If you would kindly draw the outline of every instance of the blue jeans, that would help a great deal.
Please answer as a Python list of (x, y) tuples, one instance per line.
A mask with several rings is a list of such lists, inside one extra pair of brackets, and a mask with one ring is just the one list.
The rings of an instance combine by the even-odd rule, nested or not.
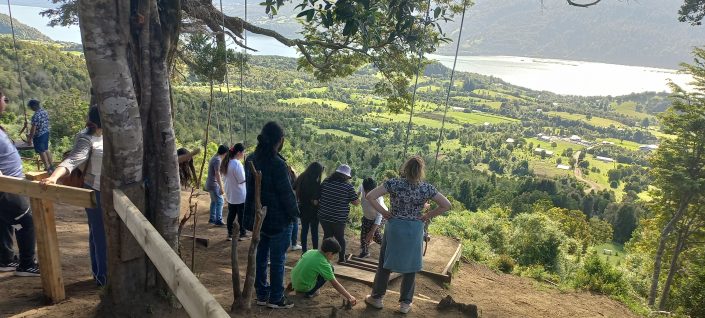
[[(100, 286), (104, 286), (107, 282), (107, 253), (106, 234), (104, 229), (103, 216), (103, 211), (101, 207), (101, 195), (100, 191), (95, 191), (97, 208), (85, 208), (87, 216), (89, 231), (89, 243), (91, 263), (92, 272), (96, 283)], [(94, 190), (90, 187), (84, 184), (84, 188)]]
[(299, 218), (297, 218), (292, 222), (293, 226), (291, 234), (291, 246), (293, 246), (297, 245), (298, 241), (299, 227)]
[[(279, 233), (271, 235), (262, 232), (256, 255), (256, 270), (255, 285), (257, 300), (262, 301), (267, 301), (270, 303), (277, 303), (284, 297), (284, 279), (286, 254), (291, 242), (292, 225), (291, 224)], [(267, 282), (268, 266), (268, 260), (271, 255), (271, 263), (269, 266), (269, 283)]]
[(209, 223), (223, 223), (222, 216), (222, 212), (224, 204), (224, 199), (222, 194), (218, 191), (209, 191), (211, 199), (210, 208), (210, 214)]

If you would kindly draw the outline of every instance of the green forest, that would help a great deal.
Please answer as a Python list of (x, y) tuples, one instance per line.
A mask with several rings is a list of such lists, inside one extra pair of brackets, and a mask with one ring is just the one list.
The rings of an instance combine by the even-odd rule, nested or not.
[[(481, 263), (495, 270), (528, 277), (559, 286), (562, 291), (583, 290), (608, 295), (628, 305), (635, 313), (647, 315), (650, 309), (646, 306), (660, 230), (669, 220), (675, 202), (666, 196), (686, 190), (668, 188), (677, 177), (664, 172), (677, 149), (689, 149), (683, 144), (678, 113), (688, 111), (677, 95), (646, 93), (612, 97), (579, 97), (532, 91), (506, 83), (496, 78), (467, 73), (457, 73), (446, 105), (450, 70), (437, 63), (430, 63), (420, 77), (407, 153), (423, 155), (428, 165), (427, 180), (452, 199), (453, 210), (433, 221), (430, 231), (462, 240), (462, 260)], [(268, 56), (240, 56), (229, 64), (230, 83), (216, 82), (214, 87), (186, 63), (178, 63), (172, 74), (174, 123), (178, 146), (191, 149), (203, 147), (209, 104), (214, 106), (208, 151), (194, 162), (213, 155), (218, 144), (244, 143), (252, 151), (258, 131), (266, 121), (278, 120), (287, 132), (283, 154), (299, 173), (312, 161), (322, 162), (329, 174), (338, 164), (347, 163), (353, 168), (353, 183), (358, 186), (363, 178), (372, 177), (380, 181), (396, 174), (403, 160), (409, 112), (391, 113), (383, 96), (375, 95), (375, 85), (381, 78), (372, 64), (343, 79), (319, 82), (309, 73), (299, 70), (296, 59)], [(50, 114), (52, 151), (56, 158), (70, 147), (74, 136), (84, 125), (89, 99), (90, 82), (81, 53), (67, 52), (61, 44), (19, 41), (20, 84), (11, 39), (3, 36), (0, 41), (0, 87), (10, 101), (11, 109), (0, 118), (0, 122), (14, 139), (24, 138), (18, 134), (30, 112), (21, 102), (37, 97)], [(705, 256), (703, 224), (702, 205), (693, 204), (675, 230), (678, 235), (667, 240), (662, 273), (668, 273), (674, 251), (681, 255), (667, 300), (669, 311), (693, 317), (705, 317)], [(359, 228), (361, 213), (358, 207), (348, 226)], [(33, 161), (26, 161), (25, 169), (38, 169)], [(690, 199), (702, 203), (702, 192)], [(34, 157), (34, 152), (24, 151), (22, 157)]]

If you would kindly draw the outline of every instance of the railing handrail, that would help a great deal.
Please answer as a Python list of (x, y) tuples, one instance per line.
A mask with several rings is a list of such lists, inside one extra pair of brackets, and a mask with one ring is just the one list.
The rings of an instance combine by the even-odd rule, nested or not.
[(63, 203), (80, 207), (89, 208), (95, 208), (96, 204), (95, 191), (87, 189), (78, 188), (61, 185), (48, 185), (45, 190), (37, 181), (31, 181), (21, 178), (6, 176), (0, 176), (0, 192), (12, 193), (29, 197), (34, 198), (51, 201), (57, 203)]
[(121, 219), (160, 273), (172, 291), (191, 317), (202, 317), (206, 318), (215, 317), (229, 317), (228, 313), (223, 308), (208, 291), (152, 225), (122, 191), (115, 189), (113, 193), (114, 207)]

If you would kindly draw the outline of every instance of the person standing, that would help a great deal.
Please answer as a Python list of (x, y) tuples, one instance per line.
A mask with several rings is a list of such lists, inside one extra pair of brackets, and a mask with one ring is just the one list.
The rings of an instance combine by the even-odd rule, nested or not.
[(83, 172), (84, 180), (83, 188), (94, 190), (96, 195), (96, 208), (86, 208), (89, 230), (89, 241), (91, 265), (94, 278), (98, 286), (104, 286), (107, 282), (107, 248), (105, 232), (103, 221), (103, 211), (101, 206), (100, 178), (102, 169), (103, 147), (103, 134), (99, 111), (96, 106), (91, 106), (88, 113), (87, 128), (78, 134), (73, 147), (68, 156), (48, 178), (43, 179), (40, 183), (45, 186), (50, 184), (54, 184), (62, 177), (77, 169)]
[[(17, 194), (0, 192), (0, 272), (9, 272), (14, 271), (15, 276), (27, 277), (40, 276), (40, 271), (35, 259), (35, 250), (36, 242), (31, 210), (28, 198)], [(0, 175), (20, 178), (24, 178), (21, 159), (17, 150), (4, 129), (0, 125)], [(0, 91), (0, 115), (4, 112), (9, 101)], [(17, 243), (19, 251), (19, 260), (15, 254), (13, 247), (13, 234)]]
[(217, 226), (221, 226), (225, 225), (222, 219), (222, 212), (224, 204), (224, 198), (225, 190), (220, 172), (221, 163), (228, 151), (228, 147), (224, 145), (220, 145), (215, 155), (210, 159), (208, 167), (208, 172), (205, 186), (210, 195), (211, 200), (210, 207), (210, 212), (209, 223)]
[(318, 249), (318, 229), (319, 225), (318, 214), (318, 209), (320, 196), (321, 180), (324, 168), (319, 162), (312, 162), (306, 169), (297, 179), (294, 187), (298, 201), (300, 213), (301, 227), (301, 234), (300, 238), (303, 255), (308, 249), (307, 241), (309, 230), (311, 234), (311, 241), (313, 249)]
[[(422, 250), (424, 231), (424, 224), (428, 222), (434, 217), (439, 215), (450, 209), (451, 205), (447, 198), (437, 191), (434, 186), (423, 181), (425, 172), (425, 162), (420, 156), (413, 156), (402, 167), (400, 177), (387, 180), (383, 185), (374, 189), (367, 194), (366, 198), (370, 204), (388, 220), (381, 245), (378, 266), (375, 276), (372, 293), (365, 298), (365, 302), (371, 306), (379, 309), (383, 308), (383, 298), (386, 293), (389, 280), (390, 272), (403, 273), (399, 300), (400, 304), (399, 312), (407, 314), (411, 309), (415, 285), (415, 274), (422, 269)], [(391, 212), (380, 205), (377, 199), (386, 194), (390, 194)], [(433, 200), (438, 206), (430, 212), (423, 213), (424, 207), (428, 200)]]
[[(284, 144), (284, 130), (277, 122), (268, 122), (263, 127), (257, 138), (258, 143), (253, 154), (246, 159), (245, 166), (254, 165), (255, 169), (262, 174), (260, 203), (268, 209), (262, 224), (260, 241), (256, 253), (256, 265), (255, 286), (257, 299), (255, 304), (275, 309), (281, 309), (292, 308), (295, 304), (284, 295), (284, 266), (286, 259), (286, 252), (290, 245), (292, 223), (299, 214), (295, 195), (293, 191), (289, 168), (284, 157), (279, 154)], [(245, 214), (244, 222), (246, 229), (253, 230), (255, 215), (255, 181), (250, 168), (245, 169), (246, 189)], [(269, 283), (266, 277), (269, 269)]]
[(35, 112), (31, 119), (31, 127), (28, 136), (28, 144), (34, 147), (35, 152), (38, 153), (44, 165), (47, 172), (52, 173), (54, 168), (53, 166), (51, 154), (49, 151), (49, 145), (50, 129), (49, 116), (45, 109), (41, 108), (39, 100), (32, 99), (28, 103), (29, 108)]
[[(371, 191), (377, 186), (375, 180), (371, 178), (365, 178), (360, 188), (361, 200), (361, 204), (363, 212), (363, 216), (361, 222), (361, 228), (360, 241), (361, 251), (359, 257), (364, 258), (369, 256), (369, 252), (368, 250), (371, 240), (381, 245), (382, 241), (381, 229), (383, 226), (383, 216), (366, 200), (366, 194)], [(379, 204), (383, 209), (387, 209), (387, 208), (382, 197), (377, 198)]]
[(346, 245), (345, 236), (345, 229), (350, 211), (350, 204), (359, 205), (360, 201), (357, 193), (349, 181), (351, 178), (351, 169), (348, 165), (344, 164), (339, 166), (333, 174), (324, 180), (321, 186), (321, 191), (320, 206), (318, 214), (320, 222), (324, 232), (324, 238), (335, 237), (341, 246), (338, 262), (341, 263), (345, 262)]
[(233, 224), (236, 217), (237, 217), (239, 228), (239, 233), (238, 240), (241, 241), (247, 237), (245, 228), (243, 225), (244, 211), (244, 207), (246, 195), (246, 183), (244, 167), (241, 161), (244, 157), (244, 145), (241, 143), (237, 143), (229, 150), (227, 155), (221, 165), (221, 173), (224, 177), (225, 181), (224, 185), (226, 190), (226, 199), (228, 203), (227, 229), (228, 233), (227, 240), (231, 242), (233, 234)]

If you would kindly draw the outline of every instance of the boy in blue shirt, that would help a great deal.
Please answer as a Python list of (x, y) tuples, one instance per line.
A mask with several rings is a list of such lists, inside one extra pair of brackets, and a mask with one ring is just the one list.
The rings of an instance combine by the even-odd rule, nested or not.
[(331, 261), (338, 257), (341, 247), (335, 238), (330, 237), (323, 240), (320, 250), (313, 249), (304, 253), (291, 272), (291, 286), (296, 292), (305, 293), (305, 298), (313, 298), (319, 294), (319, 289), (329, 280), (333, 286), (344, 298), (348, 300), (351, 306), (356, 305), (356, 300), (335, 278)]

